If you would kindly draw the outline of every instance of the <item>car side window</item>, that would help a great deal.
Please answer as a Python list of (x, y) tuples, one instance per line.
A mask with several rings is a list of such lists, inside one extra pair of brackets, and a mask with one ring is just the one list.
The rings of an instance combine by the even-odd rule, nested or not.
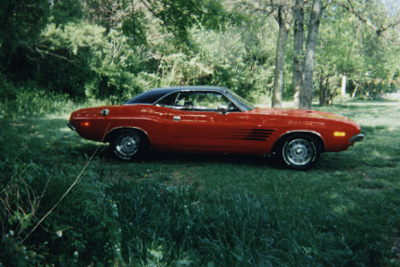
[(178, 95), (178, 93), (173, 93), (163, 98), (155, 104), (158, 106), (169, 108), (174, 108), (175, 103)]
[(180, 92), (178, 96), (175, 103), (174, 107), (175, 109), (186, 110), (193, 110), (193, 101), (194, 93), (192, 92)]
[(240, 111), (232, 102), (223, 95), (217, 92), (180, 92), (176, 100), (174, 108), (177, 109), (191, 111), (202, 111), (217, 112), (221, 110), (221, 107), (225, 108), (229, 111), (233, 112), (236, 111)]

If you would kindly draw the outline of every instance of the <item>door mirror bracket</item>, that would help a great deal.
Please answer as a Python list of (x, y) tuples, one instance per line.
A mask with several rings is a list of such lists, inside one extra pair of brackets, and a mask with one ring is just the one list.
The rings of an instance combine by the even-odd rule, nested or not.
[(227, 106), (223, 105), (219, 105), (218, 107), (218, 111), (222, 114), (224, 115), (228, 114), (228, 110)]

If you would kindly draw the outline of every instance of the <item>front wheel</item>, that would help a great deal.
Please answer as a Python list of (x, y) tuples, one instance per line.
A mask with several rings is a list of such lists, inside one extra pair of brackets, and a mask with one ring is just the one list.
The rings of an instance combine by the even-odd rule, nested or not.
[(131, 160), (136, 159), (143, 153), (144, 149), (144, 140), (138, 132), (133, 130), (125, 129), (127, 130), (123, 130), (116, 135), (111, 142), (111, 148), (116, 156), (120, 159), (125, 160)]
[(280, 150), (280, 155), (283, 162), (287, 167), (297, 170), (305, 170), (309, 169), (317, 163), (320, 157), (320, 148), (318, 142), (312, 137), (301, 134), (293, 135), (289, 137), (284, 141), (282, 146)]

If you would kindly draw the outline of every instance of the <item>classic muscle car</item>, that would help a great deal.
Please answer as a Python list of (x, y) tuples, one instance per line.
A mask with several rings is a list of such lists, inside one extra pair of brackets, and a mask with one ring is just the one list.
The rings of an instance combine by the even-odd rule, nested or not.
[(359, 125), (351, 120), (340, 115), (318, 111), (263, 108), (257, 108), (227, 88), (204, 86), (189, 86), (185, 87), (159, 88), (147, 91), (121, 105), (96, 107), (77, 110), (71, 114), (68, 126), (82, 137), (91, 140), (101, 142), (109, 142), (112, 150), (118, 158), (125, 160), (132, 160), (140, 156), (150, 148), (157, 151), (208, 153), (236, 153), (252, 155), (270, 155), (278, 157), (283, 164), (290, 168), (300, 170), (309, 169), (319, 160), (321, 153), (343, 151), (356, 142), (363, 140)]

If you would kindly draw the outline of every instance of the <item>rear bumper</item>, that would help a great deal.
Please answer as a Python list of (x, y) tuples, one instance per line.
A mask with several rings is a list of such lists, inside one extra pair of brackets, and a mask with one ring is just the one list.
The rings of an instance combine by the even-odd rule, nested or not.
[(350, 138), (349, 143), (353, 144), (354, 143), (359, 142), (363, 140), (365, 136), (364, 134), (357, 134)]
[(68, 122), (67, 125), (72, 131), (76, 131), (76, 129), (72, 124), (71, 122)]

